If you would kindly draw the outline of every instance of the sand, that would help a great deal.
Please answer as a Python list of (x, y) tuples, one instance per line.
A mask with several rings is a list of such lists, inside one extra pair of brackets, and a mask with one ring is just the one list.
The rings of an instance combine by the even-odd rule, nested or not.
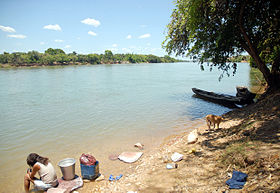
[[(253, 105), (232, 111), (224, 115), (226, 120), (220, 124), (220, 128), (208, 129), (206, 123), (202, 126), (192, 128), (198, 130), (198, 141), (194, 144), (188, 144), (188, 134), (190, 131), (171, 136), (165, 139), (161, 146), (152, 149), (144, 152), (143, 156), (136, 162), (132, 164), (127, 164), (127, 169), (120, 180), (112, 182), (108, 181), (109, 176), (104, 175), (104, 180), (96, 182), (86, 182), (83, 187), (77, 190), (79, 193), (96, 192), (185, 192), (280, 192), (280, 99), (279, 101), (280, 93), (278, 92)], [(233, 170), (237, 170), (248, 174), (248, 178), (246, 183), (242, 190), (230, 190), (226, 184), (226, 180), (230, 179)], [(178, 167), (174, 169), (166, 169), (166, 163), (172, 163), (171, 156), (175, 151), (183, 155), (183, 160), (177, 162)], [(112, 161), (113, 164), (118, 161)]]
[[(197, 129), (200, 133), (198, 141), (196, 144), (187, 144), (188, 131), (180, 134), (171, 136), (165, 139), (162, 145), (147, 152), (134, 164), (127, 164), (133, 172), (125, 174), (120, 180), (113, 182), (109, 182), (107, 175), (103, 181), (95, 182), (85, 182), (84, 187), (76, 191), (81, 193), (92, 192), (127, 192), (131, 191), (138, 192), (189, 192), (187, 191), (196, 192), (211, 192), (216, 191), (220, 192), (227, 189), (225, 181), (228, 177), (226, 172), (217, 175), (216, 172), (211, 169), (215, 161), (215, 153), (202, 148), (201, 142), (205, 140), (206, 125)], [(184, 157), (182, 161), (177, 162), (178, 168), (168, 170), (166, 167), (167, 163), (172, 163), (171, 155), (176, 152), (183, 154)], [(218, 177), (221, 180), (210, 183), (208, 179), (214, 176)], [(235, 122), (228, 122), (227, 123), (223, 123), (220, 125), (233, 125)]]

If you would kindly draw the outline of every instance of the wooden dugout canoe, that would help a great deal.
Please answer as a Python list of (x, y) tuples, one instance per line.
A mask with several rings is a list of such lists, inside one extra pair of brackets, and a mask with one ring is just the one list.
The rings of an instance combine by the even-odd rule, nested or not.
[(210, 92), (196, 88), (192, 88), (192, 91), (200, 98), (202, 98), (215, 103), (222, 104), (226, 106), (234, 107), (238, 107), (235, 105), (244, 105), (249, 104), (252, 102), (247, 99), (239, 96), (235, 96), (224, 94), (220, 94), (212, 92)]

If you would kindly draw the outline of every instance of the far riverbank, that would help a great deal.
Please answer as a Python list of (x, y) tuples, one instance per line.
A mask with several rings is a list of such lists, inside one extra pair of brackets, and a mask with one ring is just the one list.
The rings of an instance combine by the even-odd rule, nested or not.
[(140, 63), (167, 63), (182, 62), (182, 61), (171, 57), (167, 55), (162, 57), (149, 54), (148, 55), (128, 53), (126, 54), (114, 54), (109, 50), (105, 50), (105, 54), (79, 54), (74, 51), (71, 53), (66, 54), (62, 49), (57, 49), (49, 48), (43, 53), (36, 51), (30, 51), (26, 53), (22, 52), (18, 52), (10, 53), (5, 52), (2, 54), (0, 54), (0, 68), (23, 67), (29, 67), (52, 66), (57, 66), (80, 65), (85, 65), (92, 64), (90, 65), (101, 64), (117, 64)]

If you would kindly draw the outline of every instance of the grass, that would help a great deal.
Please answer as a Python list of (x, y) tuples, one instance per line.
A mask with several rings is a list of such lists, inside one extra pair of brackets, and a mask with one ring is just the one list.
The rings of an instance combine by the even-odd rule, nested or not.
[(263, 93), (265, 90), (266, 86), (266, 82), (264, 78), (262, 73), (261, 73), (259, 69), (251, 67), (250, 70), (249, 76), (250, 80), (249, 78), (250, 84), (250, 88), (251, 92), (256, 93), (257, 95), (257, 99), (258, 97), (258, 95), (263, 94)]
[(246, 167), (251, 163), (248, 163), (250, 153), (249, 151), (255, 146), (255, 144), (251, 142), (246, 141), (244, 142), (240, 142), (229, 145), (222, 154), (221, 154), (219, 159), (221, 164), (224, 166), (232, 165), (235, 169), (247, 168)]

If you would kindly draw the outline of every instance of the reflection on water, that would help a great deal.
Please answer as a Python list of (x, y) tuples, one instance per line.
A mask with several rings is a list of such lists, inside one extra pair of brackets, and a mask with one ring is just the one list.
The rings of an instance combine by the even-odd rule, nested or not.
[[(26, 156), (31, 152), (36, 152), (51, 159), (54, 165), (66, 157), (73, 157), (77, 160), (82, 153), (92, 153), (100, 162), (100, 171), (106, 175), (128, 169), (127, 165), (117, 161), (113, 162), (108, 159), (108, 155), (134, 150), (133, 143), (140, 142), (145, 144), (145, 151), (160, 144), (163, 138), (171, 134), (187, 130), (193, 125), (189, 121), (201, 118), (208, 114), (221, 114), (227, 112), (228, 108), (192, 97), (192, 87), (235, 95), (235, 85), (248, 85), (249, 66), (241, 63), (234, 77), (224, 78), (220, 83), (218, 79), (220, 72), (214, 70), (210, 72), (200, 70), (198, 66), (192, 63), (166, 64), (130, 64), (83, 66), (72, 66), (61, 68), (45, 68), (0, 70), (0, 153), (1, 161), (0, 168), (1, 174), (0, 189), (9, 192), (22, 192), (23, 175), (26, 170)], [(79, 167), (77, 163), (76, 168), (79, 175)], [(59, 168), (55, 167), (59, 173)]]

